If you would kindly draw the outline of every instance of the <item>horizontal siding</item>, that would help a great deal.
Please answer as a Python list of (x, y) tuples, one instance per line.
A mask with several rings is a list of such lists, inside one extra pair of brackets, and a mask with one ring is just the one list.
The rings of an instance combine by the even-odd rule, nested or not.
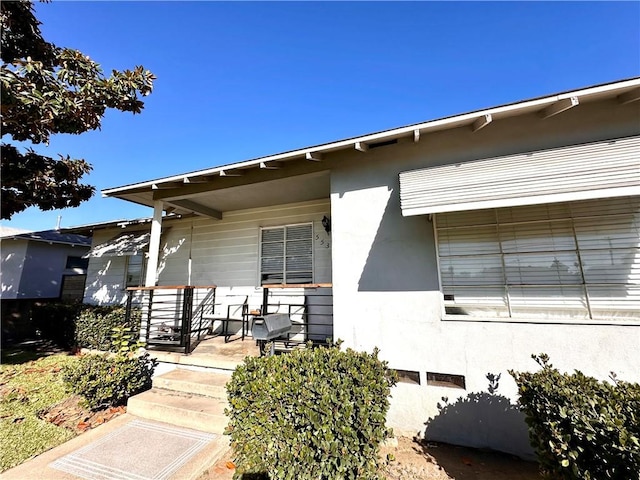
[[(321, 223), (323, 216), (330, 216), (330, 200), (314, 201), (224, 213), (224, 218), (219, 221), (210, 218), (196, 217), (171, 222), (161, 239), (161, 252), (159, 262), (159, 285), (219, 285), (218, 294), (221, 303), (228, 303), (224, 298), (228, 297), (234, 302), (236, 295), (249, 296), (251, 306), (260, 306), (262, 299), (261, 289), (257, 289), (259, 272), (259, 246), (260, 228), (298, 223), (313, 222), (314, 237), (314, 281), (320, 283), (331, 282), (331, 258), (330, 237), (324, 230)], [(123, 303), (125, 299), (124, 282), (125, 257), (91, 257), (87, 273), (87, 283), (84, 302), (101, 304), (112, 303)], [(96, 232), (92, 244), (97, 245), (121, 233), (121, 228)], [(191, 278), (189, 278), (189, 258), (191, 254)]]
[(577, 199), (598, 198), (633, 194), (632, 190), (640, 191), (640, 136), (614, 140), (525, 153), (404, 172), (400, 174), (400, 192), (403, 215), (411, 215), (518, 205), (545, 203), (561, 201), (560, 196), (573, 196)]
[[(126, 261), (124, 256), (116, 257), (106, 256), (104, 257), (90, 257), (89, 264), (87, 270), (87, 277), (84, 298), (84, 303), (99, 304), (115, 304), (125, 302), (124, 279), (125, 267)], [(121, 228), (112, 230), (101, 230), (94, 233), (92, 240), (92, 246), (98, 245), (107, 241), (122, 232)]]
[[(201, 217), (175, 222), (166, 237), (166, 244), (160, 264), (162, 269), (159, 278), (159, 285), (183, 284), (190, 283), (196, 285), (216, 284), (221, 287), (253, 287), (259, 284), (259, 248), (260, 228), (298, 223), (313, 222), (314, 236), (318, 234), (318, 239), (314, 241), (314, 282), (331, 282), (331, 255), (330, 248), (325, 248), (330, 239), (320, 223), (324, 215), (330, 216), (330, 204), (329, 199), (224, 213), (224, 218), (219, 221)], [(191, 251), (191, 280), (189, 283), (189, 251)]]

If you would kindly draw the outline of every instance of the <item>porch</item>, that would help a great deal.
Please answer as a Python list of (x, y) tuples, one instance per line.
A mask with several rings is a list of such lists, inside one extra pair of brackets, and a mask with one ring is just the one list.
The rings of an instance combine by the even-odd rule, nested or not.
[(258, 287), (243, 288), (219, 287), (215, 285), (195, 286), (171, 286), (131, 287), (127, 289), (126, 313), (128, 321), (136, 308), (141, 313), (140, 337), (150, 351), (157, 353), (158, 360), (178, 364), (182, 355), (190, 355), (190, 365), (199, 358), (199, 366), (218, 366), (225, 361), (236, 364), (247, 355), (260, 353), (252, 336), (253, 319), (272, 314), (286, 314), (291, 320), (291, 330), (274, 340), (277, 350), (289, 350), (311, 342), (321, 344), (333, 339), (333, 308), (332, 283), (316, 284), (269, 284)]

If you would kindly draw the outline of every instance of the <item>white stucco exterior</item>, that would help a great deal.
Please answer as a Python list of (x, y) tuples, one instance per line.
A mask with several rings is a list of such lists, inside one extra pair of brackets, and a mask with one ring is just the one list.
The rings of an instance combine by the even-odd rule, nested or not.
[(64, 275), (84, 275), (84, 269), (70, 269), (66, 267), (68, 257), (82, 257), (89, 249), (87, 244), (78, 244), (54, 243), (17, 236), (2, 239), (0, 247), (2, 253), (0, 271), (2, 300), (52, 299), (60, 297)]
[[(488, 391), (487, 374), (501, 375), (497, 393), (516, 403), (516, 386), (507, 370), (534, 370), (537, 366), (531, 358), (532, 354), (547, 353), (558, 368), (568, 371), (579, 370), (605, 380), (611, 371), (630, 381), (640, 381), (640, 327), (637, 322), (614, 325), (549, 324), (533, 321), (451, 321), (443, 318), (442, 295), (439, 288), (433, 227), (428, 216), (402, 217), (398, 193), (398, 173), (409, 169), (639, 134), (640, 125), (637, 105), (621, 106), (611, 103), (589, 106), (543, 121), (533, 115), (496, 123), (476, 134), (464, 128), (434, 134), (418, 144), (409, 143), (367, 152), (366, 173), (352, 162), (343, 162), (332, 171), (332, 195), (334, 307), (334, 334), (350, 347), (366, 350), (380, 347), (382, 357), (394, 368), (420, 372), (422, 385), (400, 385), (395, 389), (388, 421), (397, 429), (417, 433), (426, 431), (428, 438), (466, 445), (493, 448), (525, 456), (530, 452), (522, 420), (517, 412), (502, 409), (509, 404), (503, 399), (487, 396), (476, 402), (468, 401), (469, 396)], [(426, 372), (465, 375), (466, 390), (426, 386)], [(450, 407), (442, 415), (437, 406), (447, 396)], [(478, 418), (487, 419), (483, 424), (477, 423)]]
[[(529, 101), (526, 111), (503, 118), (498, 115), (478, 129), (471, 114), (441, 121), (449, 125), (421, 135), (408, 128), (400, 132), (391, 144), (364, 149), (364, 140), (331, 144), (321, 155), (314, 150), (300, 151), (301, 158), (270, 170), (264, 162), (252, 161), (234, 165), (243, 168), (261, 166), (236, 179), (217, 178), (202, 186), (183, 185), (180, 176), (165, 179), (168, 190), (152, 189), (152, 182), (109, 190), (110, 195), (147, 204), (162, 198), (169, 205), (184, 207), (183, 198), (201, 202), (200, 213), (221, 210), (222, 220), (197, 216), (165, 222), (158, 271), (158, 285), (213, 284), (259, 298), (259, 228), (311, 221), (319, 235), (314, 244), (314, 281), (333, 283), (334, 338), (343, 340), (346, 347), (370, 351), (377, 347), (391, 368), (419, 373), (420, 384), (401, 383), (393, 390), (388, 424), (397, 430), (457, 444), (496, 449), (525, 457), (532, 456), (522, 415), (516, 410), (516, 386), (507, 370), (536, 370), (531, 354), (546, 353), (560, 370), (577, 370), (605, 380), (613, 370), (623, 380), (640, 382), (640, 314), (604, 321), (546, 321), (534, 318), (500, 319), (455, 318), (445, 315), (433, 220), (429, 215), (403, 216), (399, 196), (399, 174), (406, 171), (640, 135), (640, 102), (625, 102), (613, 94), (596, 98), (552, 116), (548, 100)], [(123, 257), (112, 257), (91, 261), (85, 300), (93, 303), (122, 302)], [(464, 377), (464, 388), (447, 387), (427, 382), (427, 372)], [(330, 180), (325, 194), (310, 182), (306, 193), (296, 180), (322, 174)], [(267, 206), (233, 209), (227, 205), (248, 205), (258, 190)], [(324, 215), (331, 219), (331, 234), (326, 234), (320, 223)], [(118, 232), (95, 233), (95, 244)], [(629, 190), (634, 203), (640, 195), (640, 183)], [(506, 106), (493, 112), (515, 111), (516, 107)], [(201, 174), (209, 176), (219, 171), (207, 170)], [(640, 168), (640, 152), (633, 152)], [(534, 110), (538, 102), (544, 110)], [(382, 133), (369, 137), (379, 140)]]

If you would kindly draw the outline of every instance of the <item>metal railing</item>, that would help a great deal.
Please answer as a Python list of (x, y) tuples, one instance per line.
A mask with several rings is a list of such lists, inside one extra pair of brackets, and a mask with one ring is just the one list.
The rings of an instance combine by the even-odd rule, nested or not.
[(171, 350), (179, 350), (189, 354), (209, 331), (211, 326), (210, 316), (214, 309), (216, 293), (216, 285), (208, 286), (171, 286), (131, 287), (127, 288), (126, 316), (128, 322), (134, 306), (141, 308), (141, 330), (140, 335), (148, 347), (153, 347)]
[[(331, 283), (290, 285), (272, 284), (262, 286), (262, 303), (259, 312), (248, 308), (249, 297), (244, 295), (245, 303), (236, 305), (238, 294), (224, 295), (216, 302), (217, 286), (163, 286), (127, 288), (126, 316), (128, 321), (134, 307), (141, 309), (140, 337), (151, 348), (190, 353), (203, 338), (212, 332), (216, 324), (227, 341), (234, 333), (227, 331), (231, 322), (242, 323), (240, 337), (243, 341), (246, 335), (250, 335), (251, 322), (254, 316), (285, 312), (291, 318), (292, 326), (290, 332), (276, 340), (280, 348), (289, 349), (308, 342), (323, 344), (333, 339), (333, 300)], [(242, 307), (242, 313), (236, 319), (231, 307), (235, 309)]]
[(290, 332), (283, 336), (279, 341), (284, 343), (284, 348), (291, 348), (311, 341), (317, 344), (322, 344), (333, 340), (333, 300), (331, 283), (322, 283), (318, 284), (305, 284), (289, 285), (273, 284), (263, 285), (263, 297), (261, 313), (265, 315), (275, 313), (286, 313), (291, 317), (292, 327)]

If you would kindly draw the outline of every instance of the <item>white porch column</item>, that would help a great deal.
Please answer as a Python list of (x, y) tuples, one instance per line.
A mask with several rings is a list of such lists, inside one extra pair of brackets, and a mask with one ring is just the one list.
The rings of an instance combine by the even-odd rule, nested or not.
[(163, 204), (162, 200), (154, 201), (154, 211), (151, 229), (146, 275), (145, 284), (147, 287), (156, 285), (156, 280), (159, 256), (160, 239), (162, 222)]

